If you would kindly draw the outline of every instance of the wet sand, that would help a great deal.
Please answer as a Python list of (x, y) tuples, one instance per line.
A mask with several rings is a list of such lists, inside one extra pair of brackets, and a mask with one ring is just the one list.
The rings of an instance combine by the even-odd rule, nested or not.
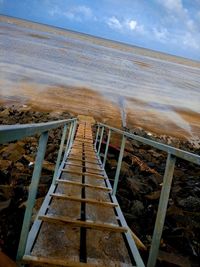
[(170, 135), (181, 138), (198, 139), (200, 135), (200, 63), (147, 50), (72, 32), (4, 17), (0, 17), (0, 102), (5, 104), (28, 105), (33, 109), (52, 111), (56, 112), (63, 111), (68, 111), (75, 115), (80, 114), (94, 116), (96, 120), (118, 127), (125, 126), (129, 128), (140, 127), (153, 133)]

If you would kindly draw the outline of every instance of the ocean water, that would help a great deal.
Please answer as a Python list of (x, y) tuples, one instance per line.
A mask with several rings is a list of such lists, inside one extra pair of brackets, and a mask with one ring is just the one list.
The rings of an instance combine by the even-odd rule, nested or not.
[[(0, 100), (5, 102), (13, 101), (25, 103), (34, 102), (44, 107), (45, 101), (44, 97), (48, 95), (48, 108), (65, 109), (77, 113), (91, 114), (100, 118), (104, 118), (109, 123), (115, 125), (116, 120), (121, 121), (117, 125), (130, 127), (139, 126), (153, 132), (165, 133), (199, 139), (200, 133), (200, 62), (183, 59), (117, 43), (51, 27), (4, 17), (0, 17)], [(55, 97), (59, 97), (61, 90), (66, 90), (66, 103), (56, 102)], [(69, 105), (67, 91), (70, 87), (70, 99), (76, 98), (75, 106)], [(87, 92), (81, 95), (76, 93), (76, 89)], [(87, 95), (88, 91), (93, 92), (92, 96)]]

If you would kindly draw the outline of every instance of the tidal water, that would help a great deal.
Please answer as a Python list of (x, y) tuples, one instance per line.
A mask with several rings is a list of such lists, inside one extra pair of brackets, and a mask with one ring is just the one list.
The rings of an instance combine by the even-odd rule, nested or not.
[[(64, 30), (1, 16), (0, 22), (0, 102), (32, 103), (39, 106), (54, 110), (67, 110), (76, 113), (92, 114), (99, 119), (103, 118), (108, 123), (119, 126), (126, 126), (130, 128), (141, 127), (153, 132), (164, 133), (198, 139), (200, 135), (200, 62), (192, 61), (126, 45)], [(116, 125), (116, 121), (121, 122)]]

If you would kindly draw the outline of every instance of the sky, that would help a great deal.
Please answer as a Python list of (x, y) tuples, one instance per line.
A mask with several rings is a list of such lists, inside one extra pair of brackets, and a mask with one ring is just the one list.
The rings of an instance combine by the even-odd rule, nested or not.
[(89, 34), (113, 40), (159, 51), (200, 61), (200, 0), (79, 0), (75, 1), (71, 0), (0, 0), (0, 14), (16, 17), (42, 23)]

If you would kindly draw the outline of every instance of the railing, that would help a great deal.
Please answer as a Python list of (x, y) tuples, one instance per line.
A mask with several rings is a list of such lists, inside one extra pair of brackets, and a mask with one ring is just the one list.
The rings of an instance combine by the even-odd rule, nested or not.
[(122, 135), (122, 138), (118, 161), (116, 170), (112, 195), (115, 196), (116, 194), (121, 166), (122, 163), (124, 150), (127, 138), (134, 140), (153, 147), (162, 151), (167, 152), (167, 158), (161, 193), (159, 201), (158, 209), (153, 234), (151, 246), (148, 260), (147, 267), (154, 267), (156, 263), (162, 234), (165, 219), (169, 197), (173, 176), (176, 160), (176, 158), (180, 158), (193, 163), (200, 165), (200, 156), (179, 149), (157, 142), (151, 140), (137, 135), (132, 134), (110, 126), (98, 122), (97, 127), (95, 142), (95, 146), (99, 155), (100, 153), (101, 147), (105, 129), (108, 129), (108, 133), (106, 143), (105, 151), (103, 157), (103, 166), (105, 166), (110, 141), (111, 133), (113, 132)]
[[(46, 150), (47, 143), (48, 139), (48, 132), (52, 129), (54, 129), (62, 126), (63, 128), (62, 136), (59, 149), (54, 172), (52, 183), (55, 183), (55, 180), (60, 170), (61, 159), (65, 160), (68, 152), (69, 151), (73, 141), (76, 129), (77, 123), (77, 119), (70, 119), (66, 120), (63, 120), (51, 122), (43, 123), (32, 124), (6, 125), (0, 126), (0, 145), (5, 143), (22, 139), (26, 137), (35, 135), (36, 134), (40, 134), (38, 148), (33, 172), (31, 182), (29, 187), (29, 191), (27, 203), (21, 233), (18, 249), (17, 256), (17, 260), (21, 260), (24, 254), (26, 246), (29, 231), (31, 220), (32, 212), (36, 197), (39, 182), (41, 174), (42, 166)], [(64, 156), (62, 155), (64, 150)], [(64, 149), (64, 144), (65, 146), (65, 152)]]

